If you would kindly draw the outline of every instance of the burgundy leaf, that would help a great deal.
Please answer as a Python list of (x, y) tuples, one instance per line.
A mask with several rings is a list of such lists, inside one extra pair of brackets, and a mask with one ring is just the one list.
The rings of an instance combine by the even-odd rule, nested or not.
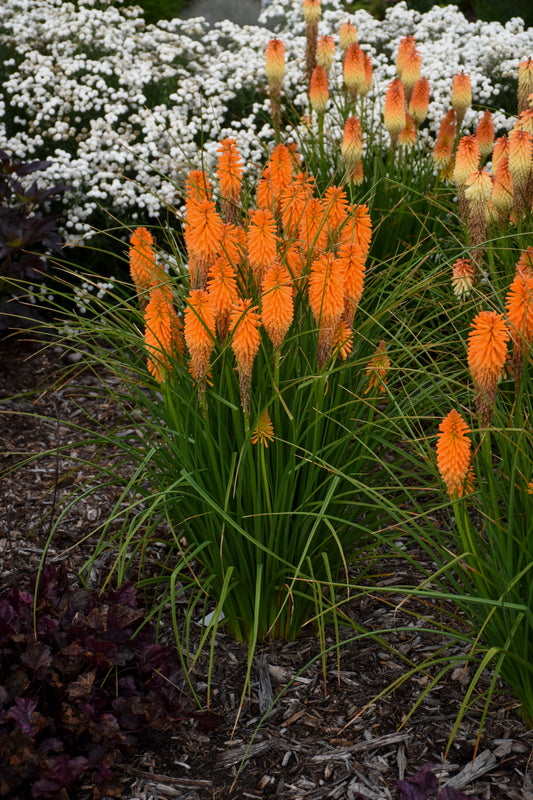
[(32, 796), (36, 798), (44, 797), (53, 793), (59, 792), (63, 789), (70, 789), (76, 780), (86, 768), (87, 764), (87, 758), (80, 756), (72, 758), (65, 754), (60, 755), (47, 760), (47, 771), (45, 775), (33, 785), (32, 792)]
[(37, 705), (31, 698), (17, 697), (15, 701), (16, 705), (11, 707), (7, 712), (7, 718), (12, 719), (17, 727), (24, 733), (34, 737), (43, 726), (45, 722), (44, 718), (36, 711)]

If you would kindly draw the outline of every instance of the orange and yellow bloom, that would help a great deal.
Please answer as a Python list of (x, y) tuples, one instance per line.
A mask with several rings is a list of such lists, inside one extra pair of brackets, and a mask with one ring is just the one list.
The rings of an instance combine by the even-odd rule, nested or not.
[(439, 425), (439, 434), (437, 442), (437, 463), (440, 474), (446, 486), (450, 499), (456, 499), (462, 497), (466, 488), (471, 490), (472, 476), (471, 471), (471, 441), (468, 435), (470, 431), (463, 417), (453, 408)]

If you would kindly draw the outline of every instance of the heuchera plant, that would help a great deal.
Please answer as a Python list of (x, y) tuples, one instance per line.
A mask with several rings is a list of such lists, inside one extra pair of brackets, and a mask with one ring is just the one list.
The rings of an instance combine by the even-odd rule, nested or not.
[(38, 160), (26, 163), (14, 161), (5, 151), (0, 149), (0, 276), (7, 276), (30, 280), (39, 280), (46, 269), (46, 262), (42, 255), (44, 251), (50, 250), (60, 253), (61, 240), (56, 229), (56, 218), (51, 215), (45, 215), (37, 208), (52, 198), (62, 194), (70, 188), (66, 185), (62, 184), (45, 189), (39, 187), (35, 180), (27, 189), (21, 184), (20, 179), (34, 172), (43, 170), (50, 166), (50, 162)]
[(94, 794), (120, 795), (120, 788), (113, 778), (112, 768), (122, 753), (132, 751), (140, 733), (147, 730), (165, 730), (184, 717), (185, 702), (180, 687), (182, 682), (175, 650), (155, 644), (153, 628), (147, 623), (136, 633), (146, 616), (136, 599), (133, 586), (129, 583), (100, 596), (95, 592), (70, 587), (65, 569), (47, 565), (40, 575), (32, 577), (29, 592), (15, 587), (0, 601), (0, 797), (67, 797), (80, 780), (97, 787)]
[[(399, 800), (438, 800), (479, 800), (479, 798), (469, 797), (450, 786), (445, 786), (439, 791), (438, 780), (433, 772), (434, 764), (425, 764), (418, 772), (404, 780), (397, 781), (397, 785), (400, 793)], [(351, 800), (370, 800), (367, 796), (356, 791), (352, 796)]]

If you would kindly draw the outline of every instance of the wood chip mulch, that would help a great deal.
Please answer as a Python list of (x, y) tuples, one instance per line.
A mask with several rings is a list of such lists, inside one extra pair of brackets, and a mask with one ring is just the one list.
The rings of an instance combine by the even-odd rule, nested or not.
[[(170, 734), (150, 736), (143, 750), (121, 766), (123, 800), (222, 800), (226, 798), (345, 799), (392, 800), (401, 796), (396, 784), (431, 762), (441, 783), (473, 797), (503, 800), (533, 800), (533, 732), (522, 723), (516, 703), (501, 684), (491, 704), (479, 743), (477, 737), (483, 711), (483, 691), (489, 687), (490, 674), (484, 675), (446, 756), (447, 743), (474, 670), (464, 664), (465, 648), (449, 644), (439, 635), (418, 633), (412, 608), (396, 608), (401, 598), (390, 598), (387, 604), (377, 596), (354, 596), (346, 608), (350, 617), (369, 630), (396, 629), (382, 641), (370, 638), (354, 639), (354, 629), (340, 627), (340, 658), (334, 648), (323, 663), (317, 639), (307, 628), (294, 643), (275, 642), (259, 647), (254, 659), (250, 692), (242, 699), (248, 652), (219, 629), (210, 677), (208, 653), (202, 654), (190, 676), (198, 698), (213, 713), (181, 724)], [(117, 381), (112, 375), (96, 376), (80, 364), (75, 380), (61, 381), (65, 355), (18, 336), (0, 340), (0, 437), (3, 452), (2, 471), (18, 464), (16, 470), (0, 479), (0, 591), (25, 580), (38, 566), (53, 523), (60, 520), (48, 547), (47, 560), (66, 563), (74, 581), (92, 552), (92, 534), (120, 500), (119, 489), (99, 484), (98, 460), (103, 456), (89, 436), (94, 427), (120, 425), (123, 412), (99, 392), (100, 380)], [(429, 692), (406, 723), (405, 718), (436, 673), (436, 668), (411, 676), (391, 696), (378, 698), (382, 690), (408, 670), (406, 658), (418, 663), (445, 646), (444, 659), (457, 658), (457, 665)], [(375, 582), (409, 581), (405, 563), (393, 558), (383, 566)], [(162, 638), (172, 639), (171, 625), (162, 623)], [(192, 651), (201, 635), (200, 625), (188, 644)], [(328, 631), (327, 647), (335, 645), (334, 631)], [(83, 494), (89, 484), (97, 489), (89, 496)], [(36, 460), (24, 462), (33, 453), (43, 454)], [(92, 787), (85, 787), (83, 797), (91, 797)], [(111, 447), (104, 457), (114, 459)], [(267, 714), (272, 698), (278, 699)]]

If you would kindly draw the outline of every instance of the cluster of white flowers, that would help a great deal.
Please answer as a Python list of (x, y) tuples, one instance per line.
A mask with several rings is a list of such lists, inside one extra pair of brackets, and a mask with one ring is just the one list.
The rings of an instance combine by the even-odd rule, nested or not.
[[(220, 138), (235, 136), (249, 175), (258, 172), (275, 137), (271, 122), (264, 64), (265, 46), (274, 35), (282, 39), (286, 48), (287, 71), (282, 89), (298, 116), (308, 108), (302, 69), (305, 62), (305, 29), (300, 0), (274, 0), (262, 13), (257, 27), (240, 27), (227, 20), (210, 27), (203, 18), (170, 20), (146, 26), (140, 8), (103, 5), (96, 0), (2, 0), (0, 11), (0, 147), (19, 159), (45, 158), (53, 163), (42, 182), (70, 184), (74, 191), (64, 197), (69, 209), (64, 234), (72, 241), (90, 231), (98, 209), (144, 224), (158, 217), (166, 206), (176, 207), (186, 173), (193, 167), (214, 165)], [(340, 0), (324, 0), (319, 33), (337, 35), (340, 24), (349, 20), (356, 25), (361, 46), (373, 57), (374, 85), (366, 109), (377, 122), (385, 90), (395, 71), (395, 58), (400, 40), (409, 33), (415, 37), (422, 56), (422, 70), (431, 84), (431, 101), (425, 137), (430, 144), (449, 105), (453, 75), (463, 68), (471, 77), (475, 103), (495, 109), (496, 129), (505, 130), (513, 123), (508, 114), (498, 111), (500, 97), (516, 84), (517, 64), (533, 52), (533, 29), (525, 29), (522, 20), (514, 19), (503, 26), (498, 23), (468, 22), (455, 6), (435, 7), (425, 15), (408, 9), (403, 1), (392, 7), (383, 23), (361, 10), (348, 16)], [(331, 118), (329, 134), (333, 142), (341, 138), (341, 123)], [(338, 52), (332, 80), (341, 85), (341, 64)], [(481, 112), (470, 111), (465, 124), (473, 127)], [(287, 138), (299, 138), (294, 124), (284, 132)]]

